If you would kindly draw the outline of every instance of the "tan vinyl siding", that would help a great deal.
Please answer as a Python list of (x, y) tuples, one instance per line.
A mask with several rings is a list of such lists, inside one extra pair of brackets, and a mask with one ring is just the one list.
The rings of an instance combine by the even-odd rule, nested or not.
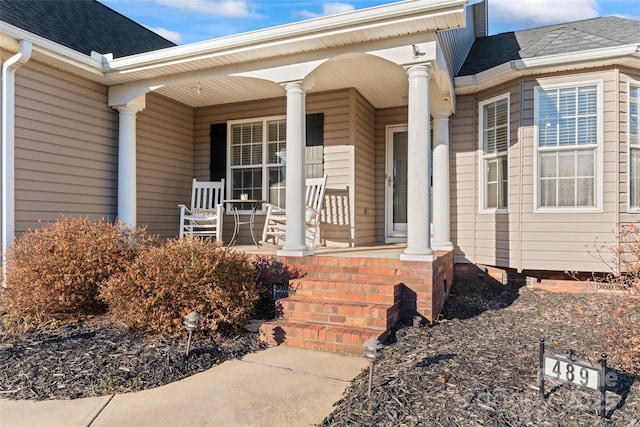
[(385, 173), (386, 151), (386, 130), (387, 126), (398, 125), (407, 125), (408, 113), (407, 107), (398, 107), (396, 108), (380, 109), (376, 111), (375, 148), (375, 169), (377, 172), (375, 178), (375, 200), (376, 242), (385, 242), (385, 200), (386, 178)]
[(628, 118), (629, 104), (629, 95), (628, 90), (630, 81), (640, 85), (640, 72), (624, 69), (618, 70), (619, 76), (618, 93), (620, 109), (619, 114), (619, 126), (617, 130), (619, 137), (619, 156), (620, 160), (619, 171), (619, 186), (620, 192), (619, 205), (620, 217), (619, 222), (624, 223), (631, 223), (640, 221), (640, 213), (629, 213), (629, 135), (628, 130), (629, 122)]
[(350, 128), (354, 131), (355, 143), (354, 185), (355, 190), (354, 213), (356, 227), (355, 234), (355, 246), (376, 243), (375, 198), (375, 185), (377, 172), (376, 168), (375, 131), (375, 108), (353, 88), (350, 104), (354, 105), (351, 109), (352, 121)]
[(39, 221), (50, 222), (59, 219), (63, 215), (88, 217), (94, 219), (114, 219), (117, 211), (117, 112), (107, 106), (107, 88), (101, 85), (69, 75), (31, 61), (16, 72), (15, 143), (15, 230), (17, 235), (31, 228), (41, 227)]
[(516, 155), (519, 148), (517, 143), (518, 131), (520, 124), (519, 119), (520, 111), (519, 107), (520, 101), (518, 80), (500, 87), (479, 93), (476, 98), (475, 107), (475, 116), (476, 130), (480, 127), (478, 110), (480, 102), (497, 97), (501, 99), (505, 96), (509, 96), (510, 126), (508, 159), (509, 169), (509, 202), (506, 213), (484, 213), (480, 211), (479, 188), (482, 163), (479, 158), (481, 150), (478, 132), (477, 130), (474, 137), (476, 141), (474, 153), (476, 154), (475, 181), (474, 189), (476, 193), (474, 197), (475, 203), (475, 239), (474, 250), (476, 262), (483, 264), (507, 267), (517, 256), (516, 248), (518, 235), (518, 196), (517, 187), (520, 169), (519, 160)]
[(456, 113), (450, 120), (450, 158), (451, 228), (451, 236), (455, 249), (455, 263), (476, 262), (476, 227), (475, 218), (477, 210), (477, 154), (476, 150), (478, 133), (476, 129), (477, 115), (477, 100), (475, 95), (458, 96), (456, 100), (457, 106)]
[(193, 175), (193, 112), (192, 108), (152, 93), (146, 96), (146, 108), (137, 115), (137, 220), (140, 225), (147, 225), (149, 232), (164, 237), (176, 236), (179, 228), (179, 210), (177, 205), (181, 203), (189, 205)]

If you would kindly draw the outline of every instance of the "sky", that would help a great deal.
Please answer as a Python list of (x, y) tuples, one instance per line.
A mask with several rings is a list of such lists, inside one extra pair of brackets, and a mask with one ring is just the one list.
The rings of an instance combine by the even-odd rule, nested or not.
[[(302, 0), (298, 1), (282, 0), (98, 0), (102, 3), (179, 45), (212, 39), (333, 14), (342, 13), (391, 3), (395, 0)], [(640, 0), (489, 0), (489, 33), (493, 34), (559, 23), (613, 15), (640, 21)]]

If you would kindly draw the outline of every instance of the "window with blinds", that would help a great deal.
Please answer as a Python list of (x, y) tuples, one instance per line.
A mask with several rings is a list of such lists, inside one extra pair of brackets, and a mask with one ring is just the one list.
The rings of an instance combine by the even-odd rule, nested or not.
[[(224, 125), (212, 125), (211, 136), (211, 175), (219, 176), (224, 169), (225, 146), (228, 142), (229, 194), (229, 198), (239, 199), (241, 194), (248, 194), (249, 199), (265, 200), (282, 208), (286, 208), (286, 117), (268, 117), (231, 121)], [(316, 113), (306, 115), (306, 155), (305, 166), (307, 177), (320, 177), (324, 174), (323, 165), (324, 113)]]
[(264, 121), (252, 121), (254, 122), (236, 123), (230, 124), (230, 145), (231, 191), (230, 198), (239, 199), (241, 194), (248, 194), (249, 199), (262, 199), (262, 190), (264, 138)]
[(597, 207), (597, 170), (599, 139), (598, 119), (599, 109), (599, 84), (545, 89), (536, 88), (537, 162), (538, 208), (588, 208)]
[(506, 210), (508, 205), (508, 160), (509, 138), (509, 96), (493, 99), (480, 103), (480, 122), (481, 126), (480, 133), (482, 151), (481, 155), (483, 167), (480, 178), (482, 191), (480, 197), (482, 210), (489, 211)]
[(629, 83), (629, 89), (628, 112), (628, 118), (629, 164), (629, 195), (629, 205), (631, 210), (640, 211), (640, 117), (639, 108), (640, 98), (640, 83)]

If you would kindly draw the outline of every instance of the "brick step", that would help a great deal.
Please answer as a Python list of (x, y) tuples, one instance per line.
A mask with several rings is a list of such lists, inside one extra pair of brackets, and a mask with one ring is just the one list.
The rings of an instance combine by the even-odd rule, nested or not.
[(362, 343), (371, 338), (375, 338), (384, 341), (389, 331), (366, 329), (359, 327), (324, 325), (317, 323), (280, 320), (273, 320), (262, 324), (260, 328), (260, 339), (270, 345), (285, 345), (315, 350), (357, 355), (363, 355)]
[(369, 283), (373, 282), (380, 283), (392, 283), (396, 281), (397, 277), (397, 269), (393, 268), (380, 268), (368, 266), (358, 266), (354, 267), (344, 266), (338, 266), (320, 265), (311, 267), (308, 272), (310, 276), (320, 280), (326, 280), (345, 281)]
[(400, 302), (393, 304), (384, 305), (366, 302), (320, 299), (296, 295), (281, 300), (282, 319), (301, 322), (309, 322), (335, 325), (350, 326), (385, 330), (390, 328), (400, 319)]
[(331, 299), (358, 302), (362, 302), (384, 304), (393, 304), (401, 300), (402, 296), (402, 285), (398, 283), (394, 284), (368, 283), (336, 280), (324, 280), (312, 278), (294, 280), (291, 287), (293, 295), (301, 297), (308, 297), (320, 299)]

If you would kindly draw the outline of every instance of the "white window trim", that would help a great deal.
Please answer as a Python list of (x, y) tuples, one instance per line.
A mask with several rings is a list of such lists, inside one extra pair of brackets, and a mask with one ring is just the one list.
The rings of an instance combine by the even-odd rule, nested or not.
[[(230, 199), (232, 192), (232, 169), (232, 134), (231, 129), (233, 125), (238, 124), (252, 122), (262, 122), (264, 126), (268, 121), (275, 120), (286, 120), (286, 115), (280, 115), (276, 116), (268, 116), (240, 119), (227, 121), (227, 143), (226, 176), (227, 176), (225, 194), (227, 195), (226, 199)], [(264, 160), (268, 159), (268, 148), (266, 142), (268, 132), (264, 131), (263, 136), (262, 147), (263, 151), (262, 176), (263, 183), (261, 200), (268, 200), (268, 190), (265, 185), (268, 181), (268, 167)], [(241, 214), (247, 214), (252, 212), (247, 208), (246, 210), (237, 210)], [(227, 216), (235, 214), (229, 209), (224, 209)], [(264, 205), (256, 213), (265, 213), (266, 209)]]
[[(640, 81), (630, 80), (627, 83), (627, 153), (627, 201), (628, 213), (640, 213), (640, 206), (634, 207), (631, 206), (631, 153), (632, 149), (631, 144), (631, 116), (630, 112), (631, 98), (631, 92), (632, 86), (640, 88)], [(640, 150), (640, 147), (636, 148)]]
[[(603, 167), (604, 163), (603, 154), (603, 79), (550, 84), (542, 83), (534, 88), (534, 107), (533, 114), (534, 124), (533, 128), (534, 136), (533, 175), (534, 173), (533, 186), (534, 203), (533, 210), (534, 213), (558, 213), (603, 212)], [(540, 207), (538, 161), (539, 155), (538, 124), (539, 98), (538, 93), (543, 90), (566, 88), (571, 88), (596, 85), (597, 95), (597, 135), (595, 185), (594, 183), (595, 201), (595, 206), (591, 207)], [(568, 150), (573, 148), (567, 147)]]
[(478, 121), (478, 173), (478, 199), (479, 203), (478, 208), (478, 213), (485, 214), (508, 213), (510, 202), (510, 194), (508, 190), (507, 195), (507, 206), (504, 208), (485, 208), (485, 203), (486, 171), (484, 167), (484, 143), (483, 136), (484, 130), (483, 126), (484, 120), (484, 106), (505, 99), (507, 100), (507, 113), (508, 117), (507, 124), (507, 169), (509, 176), (507, 177), (508, 187), (510, 179), (510, 160), (511, 138), (511, 113), (510, 92), (496, 96), (478, 103), (479, 112)]

